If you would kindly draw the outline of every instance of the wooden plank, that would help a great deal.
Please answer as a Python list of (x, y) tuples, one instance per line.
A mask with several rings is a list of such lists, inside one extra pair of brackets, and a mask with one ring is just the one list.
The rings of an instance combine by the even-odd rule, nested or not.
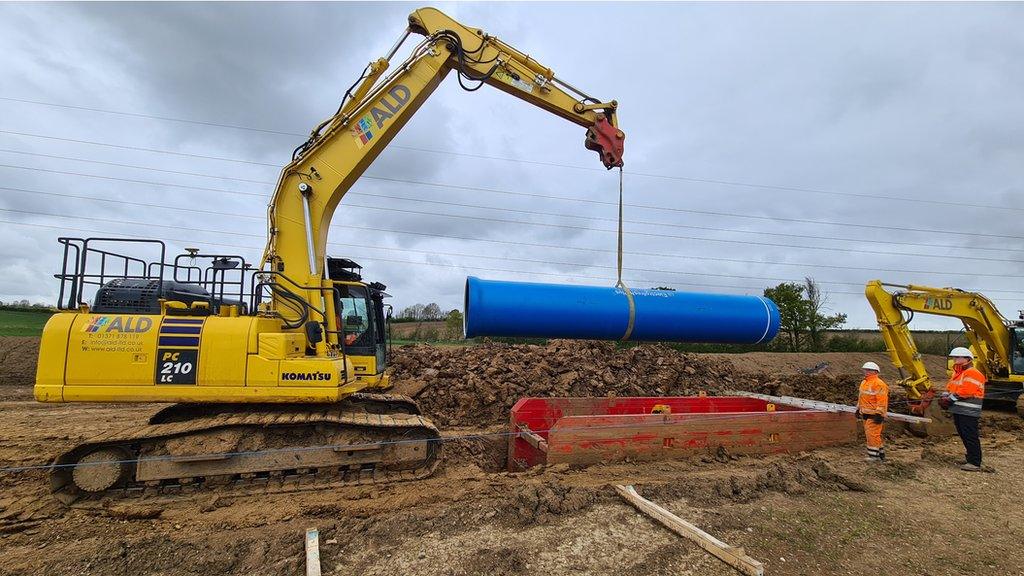
[(542, 437), (532, 432), (526, 424), (519, 424), (518, 429), (521, 436), (525, 441), (535, 448), (546, 453), (548, 450), (548, 444)]
[[(726, 394), (742, 396), (764, 400), (775, 403), (831, 412), (838, 412), (855, 413), (857, 408), (853, 406), (806, 399), (786, 396), (774, 396), (742, 391), (727, 391)], [(886, 416), (889, 420), (911, 423), (931, 423), (931, 418), (920, 417), (892, 412), (888, 412)]]
[(319, 549), (319, 536), (317, 528), (310, 528), (306, 530), (305, 540), (306, 562), (306, 576), (321, 576), (321, 571)]
[(742, 573), (751, 576), (763, 576), (764, 572), (763, 564), (747, 555), (743, 548), (730, 546), (695, 526), (681, 519), (662, 507), (640, 496), (632, 486), (615, 485), (615, 489), (620, 495), (624, 499), (640, 511), (653, 518), (667, 528), (679, 535), (689, 539), (708, 552)]

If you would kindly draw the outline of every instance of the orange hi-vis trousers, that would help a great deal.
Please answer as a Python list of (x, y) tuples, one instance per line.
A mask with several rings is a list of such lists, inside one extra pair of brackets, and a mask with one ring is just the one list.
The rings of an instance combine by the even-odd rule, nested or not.
[(885, 453), (882, 436), (883, 427), (883, 423), (876, 423), (865, 418), (864, 423), (864, 427), (866, 442), (868, 456), (877, 459), (885, 459)]

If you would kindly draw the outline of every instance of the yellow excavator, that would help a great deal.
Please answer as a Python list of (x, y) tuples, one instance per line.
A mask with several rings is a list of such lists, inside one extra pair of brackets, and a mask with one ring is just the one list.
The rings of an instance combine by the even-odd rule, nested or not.
[[(207, 254), (193, 248), (168, 260), (165, 243), (155, 239), (59, 238), (65, 252), (59, 294), (61, 312), (51, 318), (43, 331), (34, 395), (40, 402), (173, 402), (146, 423), (83, 442), (58, 456), (50, 479), (55, 493), (64, 501), (115, 494), (192, 490), (213, 485), (257, 485), (316, 482), (327, 485), (411, 479), (430, 475), (438, 462), (440, 435), (411, 399), (380, 393), (388, 387), (384, 284), (365, 282), (355, 261), (325, 256), (329, 225), (343, 196), (451, 71), (470, 92), (484, 83), (586, 128), (585, 147), (598, 153), (605, 168), (621, 167), (625, 135), (617, 126), (615, 101), (602, 102), (573, 87), (531, 57), (479, 29), (465, 27), (434, 8), (423, 8), (410, 14), (406, 31), (385, 57), (372, 62), (345, 95), (337, 112), (314, 129), (283, 169), (268, 208), (268, 240), (258, 267), (234, 254)], [(393, 66), (391, 61), (411, 34), (423, 36), (405, 60)]]
[[(975, 360), (975, 366), (987, 376), (986, 399), (1004, 402), (1016, 402), (1018, 413), (1024, 414), (1024, 321), (1008, 321), (988, 298), (981, 294), (953, 288), (939, 288), (917, 285), (896, 285), (874, 280), (866, 283), (865, 296), (875, 312), (884, 342), (893, 363), (900, 373), (899, 384), (905, 388), (913, 413), (922, 414), (929, 409), (934, 393), (931, 381), (908, 325), (916, 313), (952, 317), (961, 320)], [(890, 293), (886, 287), (896, 289)]]

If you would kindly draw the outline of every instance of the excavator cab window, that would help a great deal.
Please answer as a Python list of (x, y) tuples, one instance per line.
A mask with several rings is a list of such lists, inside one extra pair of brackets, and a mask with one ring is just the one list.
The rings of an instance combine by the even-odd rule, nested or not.
[(339, 297), (336, 306), (342, 321), (341, 327), (346, 349), (350, 354), (361, 355), (375, 355), (375, 332), (373, 324), (374, 311), (371, 305), (367, 288), (363, 286), (338, 284)]
[(1011, 342), (1012, 352), (1011, 365), (1013, 374), (1024, 374), (1024, 327), (1011, 328)]

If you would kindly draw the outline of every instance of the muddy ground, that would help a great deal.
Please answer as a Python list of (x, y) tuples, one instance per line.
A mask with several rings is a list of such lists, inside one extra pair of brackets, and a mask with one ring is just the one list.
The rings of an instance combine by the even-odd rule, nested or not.
[[(603, 344), (553, 343), (544, 347), (432, 348), (419, 346), (396, 350), (396, 387), (412, 393), (446, 436), (444, 463), (433, 478), (413, 483), (225, 498), (209, 492), (174, 498), (144, 498), (96, 507), (63, 507), (48, 497), (44, 471), (0, 472), (0, 574), (115, 574), (120, 575), (303, 574), (303, 535), (306, 527), (319, 527), (324, 574), (664, 574), (732, 575), (732, 569), (642, 516), (619, 500), (610, 486), (634, 483), (641, 493), (765, 563), (766, 574), (1024, 574), (1024, 554), (1019, 548), (1024, 526), (1020, 494), (1024, 494), (1024, 425), (1012, 412), (986, 411), (983, 434), (989, 473), (963, 473), (955, 468), (962, 451), (956, 438), (920, 440), (891, 427), (888, 445), (891, 463), (879, 466), (862, 462), (862, 447), (852, 446), (770, 457), (734, 457), (712, 453), (683, 461), (648, 464), (608, 464), (575, 471), (555, 467), (518, 474), (500, 472), (506, 447), (500, 437), (510, 404), (520, 395), (569, 394), (678, 394), (738, 387), (838, 400), (853, 399), (856, 370), (866, 355), (763, 356), (758, 359), (678, 354), (652, 345), (620, 352)], [(62, 447), (153, 414), (156, 405), (45, 405), (34, 403), (28, 386), (0, 386), (0, 467), (44, 464)], [(831, 365), (815, 374), (802, 373), (824, 361)]]

